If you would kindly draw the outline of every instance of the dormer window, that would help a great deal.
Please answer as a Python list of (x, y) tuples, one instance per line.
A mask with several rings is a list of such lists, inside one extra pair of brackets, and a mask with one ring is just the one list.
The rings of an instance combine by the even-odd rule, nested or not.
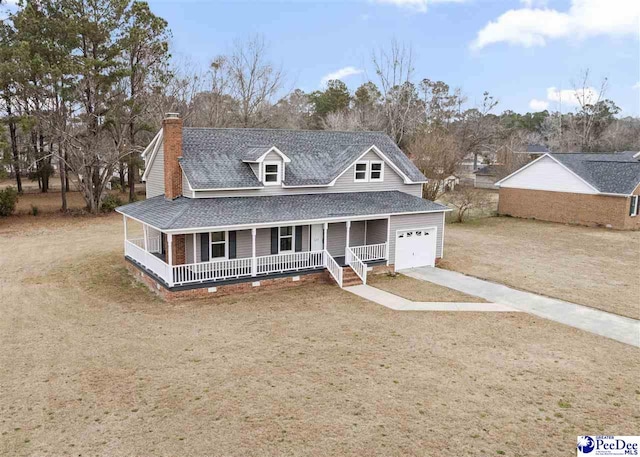
[(263, 176), (263, 181), (264, 185), (281, 185), (281, 162), (264, 162), (263, 167), (264, 165)]
[(368, 167), (369, 163), (365, 161), (366, 162), (360, 162), (356, 163), (355, 168), (355, 181), (367, 182), (368, 180)]
[(354, 182), (382, 182), (384, 179), (384, 161), (370, 160), (372, 161), (361, 161), (356, 163), (355, 165)]

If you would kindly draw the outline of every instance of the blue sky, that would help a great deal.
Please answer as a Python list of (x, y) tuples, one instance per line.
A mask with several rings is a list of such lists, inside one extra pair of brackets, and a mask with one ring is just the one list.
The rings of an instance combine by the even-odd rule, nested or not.
[[(179, 59), (190, 59), (205, 68), (213, 57), (229, 50), (234, 40), (245, 39), (256, 33), (263, 35), (269, 46), (269, 58), (284, 68), (288, 77), (287, 89), (297, 87), (310, 91), (320, 88), (323, 77), (344, 69), (356, 70), (356, 74), (341, 79), (353, 89), (370, 79), (375, 80), (370, 61), (372, 50), (388, 45), (394, 39), (413, 48), (416, 79), (443, 80), (453, 87), (460, 87), (468, 98), (470, 106), (479, 103), (485, 89), (500, 100), (499, 111), (510, 109), (521, 112), (545, 109), (557, 110), (561, 90), (569, 91), (584, 69), (590, 69), (593, 92), (597, 91), (603, 78), (610, 80), (607, 95), (621, 107), (624, 115), (640, 115), (640, 0), (632, 0), (332, 0), (323, 2), (302, 0), (254, 1), (149, 0), (153, 11), (167, 20), (173, 33), (172, 52)], [(573, 110), (571, 92), (562, 92), (562, 112)]]

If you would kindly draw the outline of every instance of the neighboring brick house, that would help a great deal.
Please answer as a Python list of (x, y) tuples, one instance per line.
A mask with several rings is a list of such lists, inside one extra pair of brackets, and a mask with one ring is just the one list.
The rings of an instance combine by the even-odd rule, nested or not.
[(559, 222), (595, 226), (604, 226), (619, 229), (640, 229), (639, 207), (640, 183), (640, 153), (628, 151), (617, 153), (571, 153), (555, 154), (547, 153), (496, 183), (499, 188), (499, 214)]
[[(143, 177), (147, 186), (147, 199), (117, 208), (124, 217), (125, 233), (125, 257), (145, 282), (168, 297), (234, 293), (259, 286), (267, 288), (306, 284), (316, 278), (332, 278), (341, 286), (366, 282), (367, 272), (374, 267), (400, 269), (433, 264), (442, 256), (445, 206), (421, 198), (425, 177), (385, 133), (377, 132), (295, 131), (291, 130), (183, 128), (181, 119), (174, 114), (166, 116), (162, 129), (143, 153), (146, 165)], [(139, 226), (134, 236), (134, 224)]]

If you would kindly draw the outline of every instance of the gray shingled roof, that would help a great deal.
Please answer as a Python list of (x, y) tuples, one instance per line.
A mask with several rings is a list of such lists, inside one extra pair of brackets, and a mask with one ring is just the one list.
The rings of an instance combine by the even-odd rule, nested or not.
[(181, 165), (192, 187), (196, 189), (262, 187), (249, 165), (243, 161), (274, 145), (292, 161), (286, 165), (284, 185), (326, 185), (334, 179), (356, 159), (374, 145), (386, 156), (413, 182), (423, 182), (427, 180), (409, 159), (384, 132), (375, 132), (297, 131), (293, 130), (265, 129), (237, 129), (183, 128), (183, 147)]
[(272, 146), (253, 146), (247, 148), (241, 155), (242, 160), (248, 161), (252, 162), (258, 159), (272, 148)]
[(160, 196), (118, 207), (117, 211), (162, 230), (169, 230), (232, 226), (247, 224), (276, 223), (287, 221), (310, 220), (324, 220), (332, 218), (373, 215), (384, 215), (411, 212), (449, 211), (448, 207), (398, 191), (382, 191), (384, 192), (334, 193), (249, 197), (236, 197), (197, 199), (180, 197), (172, 201)]
[(640, 160), (633, 158), (635, 151), (627, 151), (618, 153), (559, 153), (551, 155), (599, 191), (603, 193), (626, 194), (631, 194), (640, 183)]
[(545, 145), (537, 144), (528, 144), (527, 147), (527, 152), (530, 153), (545, 153), (549, 152), (549, 150)]

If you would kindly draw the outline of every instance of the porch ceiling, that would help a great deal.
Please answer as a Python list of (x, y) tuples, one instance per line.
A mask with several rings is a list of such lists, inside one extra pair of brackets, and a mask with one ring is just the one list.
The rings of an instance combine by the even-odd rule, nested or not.
[(230, 227), (245, 225), (317, 220), (322, 221), (365, 216), (384, 216), (392, 214), (448, 211), (448, 207), (398, 191), (378, 192), (305, 194), (256, 197), (236, 197), (197, 199), (181, 197), (171, 201), (160, 196), (116, 208), (118, 212), (164, 231), (172, 231), (194, 229)]

